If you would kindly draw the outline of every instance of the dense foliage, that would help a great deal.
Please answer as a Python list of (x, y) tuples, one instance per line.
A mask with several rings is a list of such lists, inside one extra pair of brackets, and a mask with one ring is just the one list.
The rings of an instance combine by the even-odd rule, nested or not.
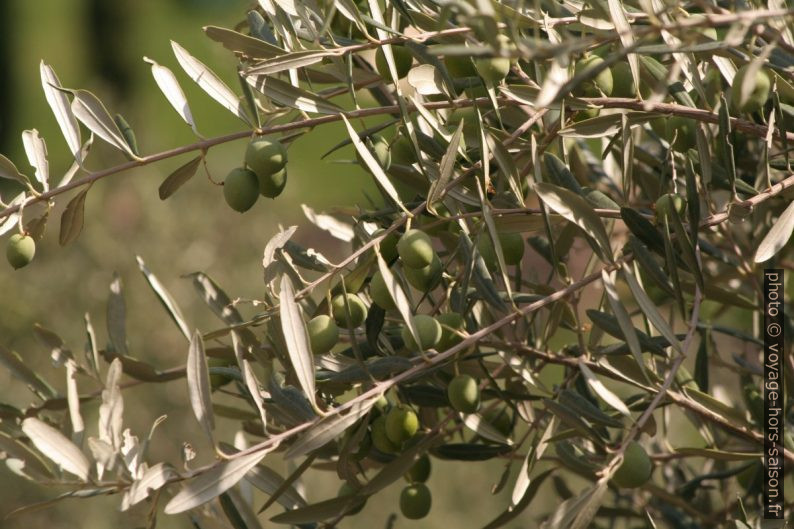
[[(788, 142), (794, 140), (794, 13), (775, 3), (735, 12), (721, 4), (604, 0), (552, 2), (393, 0), (303, 2), (260, 0), (235, 29), (206, 26), (205, 34), (231, 52), (226, 69), (237, 68), (241, 83), (233, 89), (176, 42), (172, 51), (185, 74), (243, 122), (240, 132), (220, 137), (200, 137), (176, 73), (149, 59), (155, 84), (199, 139), (192, 144), (152, 154), (139, 153), (131, 127), (88, 90), (64, 88), (51, 66), (41, 63), (42, 88), (76, 162), (58, 182), (50, 178), (45, 142), (34, 129), (22, 134), (34, 178), (0, 157), (0, 176), (19, 182), (24, 190), (1, 205), (0, 224), (11, 272), (30, 263), (55, 205), (75, 189), (60, 218), (60, 244), (77, 239), (85, 221), (84, 202), (93, 182), (171, 157), (196, 153), (160, 185), (164, 201), (197, 173), (216, 145), (242, 139), (239, 167), (230, 167), (217, 201), (242, 214), (278, 197), (289, 184), (289, 144), (304, 132), (342, 121), (348, 133), (328, 155), (346, 152), (371, 174), (383, 196), (361, 198), (360, 207), (306, 216), (351, 252), (338, 264), (292, 240), (297, 227), (282, 229), (263, 249), (264, 284), (233, 295), (256, 300), (257, 313), (249, 318), (215, 280), (198, 270), (190, 278), (222, 326), (193, 331), (174, 300), (139, 257), (140, 270), (187, 341), (185, 367), (167, 370), (132, 357), (127, 346), (120, 281), (112, 284), (104, 340), (87, 319), (85, 355), (74, 354), (52, 330), (34, 329), (66, 372), (67, 393), (60, 395), (16, 354), (0, 345), (0, 361), (30, 387), (37, 401), (26, 409), (0, 405), (0, 453), (18, 475), (46, 484), (67, 483), (67, 498), (119, 493), (122, 510), (150, 501), (152, 528), (160, 506), (167, 515), (188, 512), (197, 527), (210, 519), (236, 527), (259, 527), (256, 510), (237, 489), (243, 479), (286, 508), (273, 523), (329, 527), (360, 512), (369, 497), (404, 479), (398, 509), (407, 520), (423, 519), (432, 509), (433, 489), (426, 484), (435, 460), (504, 461), (504, 474), (491, 492), (512, 488), (511, 500), (487, 527), (760, 527), (763, 442), (760, 339), (761, 269), (792, 268), (794, 212)], [(183, 465), (149, 459), (147, 445), (165, 440), (124, 428), (122, 380), (155, 383), (184, 377), (190, 406), (217, 454), (201, 467), (186, 447)], [(339, 497), (309, 504), (296, 480), (331, 469), (340, 477)], [(84, 168), (94, 137), (124, 152), (130, 162), (91, 173)], [(271, 456), (302, 462), (284, 477), (267, 465)], [(83, 421), (81, 404), (101, 400), (97, 425)], [(783, 435), (785, 463), (794, 464), (794, 437), (790, 427)], [(790, 349), (783, 369), (794, 375)], [(317, 174), (317, 186), (334, 185)]]

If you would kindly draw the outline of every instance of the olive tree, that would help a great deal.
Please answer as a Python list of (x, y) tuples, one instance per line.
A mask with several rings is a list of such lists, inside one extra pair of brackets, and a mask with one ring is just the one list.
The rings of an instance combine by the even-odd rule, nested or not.
[[(85, 355), (71, 354), (55, 333), (39, 328), (67, 378), (67, 391), (61, 395), (14, 352), (0, 346), (0, 359), (37, 399), (28, 409), (0, 406), (0, 451), (16, 474), (44, 484), (68, 484), (64, 498), (118, 494), (122, 511), (143, 502), (170, 515), (188, 513), (199, 528), (210, 518), (234, 527), (258, 527), (256, 510), (238, 490), (248, 482), (285, 508), (272, 523), (329, 528), (360, 512), (368, 498), (401, 481), (399, 510), (406, 519), (423, 519), (432, 508), (432, 491), (426, 484), (434, 461), (503, 461), (504, 472), (492, 491), (511, 489), (510, 500), (486, 527), (760, 527), (763, 516), (764, 421), (762, 340), (763, 268), (792, 268), (794, 216), (789, 142), (794, 136), (794, 42), (791, 12), (778, 1), (731, 11), (725, 4), (603, 0), (556, 2), (394, 0), (296, 2), (259, 0), (234, 28), (204, 27), (205, 35), (229, 51), (228, 64), (208, 66), (177, 43), (171, 44), (180, 72), (148, 59), (156, 86), (197, 137), (196, 142), (153, 153), (139, 153), (131, 127), (86, 89), (65, 89), (51, 65), (41, 64), (42, 88), (75, 161), (58, 182), (50, 178), (44, 140), (33, 130), (22, 134), (34, 177), (23, 175), (9, 158), (0, 157), (0, 176), (20, 182), (25, 190), (1, 205), (0, 223), (11, 268), (25, 267), (32, 259), (52, 207), (63, 200), (59, 240), (66, 245), (81, 234), (85, 197), (94, 183), (132, 169), (190, 153), (191, 158), (163, 181), (158, 194), (165, 201), (198, 172), (218, 144), (248, 141), (223, 183), (222, 202), (241, 214), (279, 196), (289, 183), (290, 142), (311, 130), (339, 121), (346, 132), (333, 150), (349, 149), (382, 194), (345, 214), (310, 214), (309, 219), (351, 252), (337, 263), (293, 240), (296, 227), (284, 228), (262, 248), (264, 283), (245, 293), (228, 293), (201, 270), (189, 277), (221, 324), (214, 329), (193, 329), (159, 279), (140, 261), (141, 271), (186, 340), (184, 366), (166, 371), (131, 356), (110, 319), (106, 339), (88, 323)], [(198, 466), (150, 459), (144, 434), (124, 429), (122, 380), (153, 384), (176, 377), (215, 453)], [(199, 137), (181, 83), (195, 82), (217, 103), (240, 119), (240, 131), (218, 137)], [(339, 476), (339, 496), (309, 502), (297, 481), (330, 469)], [(105, 142), (126, 154), (129, 162), (92, 172), (84, 165), (92, 141)], [(784, 429), (777, 441), (781, 462), (794, 464), (792, 429)], [(80, 407), (91, 399), (100, 402), (98, 425), (84, 422)], [(267, 465), (271, 456), (296, 461), (293, 473), (282, 476)], [(257, 313), (245, 317), (233, 297), (256, 297)], [(224, 83), (212, 68), (237, 69), (239, 87)], [(719, 345), (749, 343), (752, 354), (732, 355)], [(673, 431), (685, 423), (696, 439), (680, 445)], [(791, 375), (791, 347), (775, 367)], [(236, 396), (235, 407), (215, 402), (219, 395)], [(791, 494), (780, 515), (792, 516)], [(538, 494), (556, 501), (532, 504)], [(361, 125), (375, 115), (378, 125)]]

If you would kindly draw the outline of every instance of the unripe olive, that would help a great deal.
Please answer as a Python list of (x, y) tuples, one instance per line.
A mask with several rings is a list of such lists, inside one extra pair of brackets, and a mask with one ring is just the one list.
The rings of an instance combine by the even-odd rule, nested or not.
[(419, 427), (418, 417), (414, 411), (406, 407), (400, 406), (395, 406), (389, 412), (386, 417), (386, 432), (388, 439), (397, 445), (400, 445), (415, 435)]
[(223, 191), (224, 197), (228, 205), (234, 210), (242, 213), (250, 209), (256, 202), (259, 196), (259, 185), (256, 174), (247, 169), (241, 168), (235, 168), (229, 173), (224, 182)]
[(407, 135), (401, 134), (398, 138), (393, 141), (390, 147), (391, 162), (398, 165), (411, 166), (416, 160), (416, 156), (410, 139)]
[(257, 137), (248, 144), (245, 154), (245, 163), (249, 169), (253, 171), (258, 177), (262, 177), (274, 174), (280, 171), (287, 164), (287, 153), (285, 148), (282, 143), (277, 140), (261, 137)]
[(510, 416), (508, 406), (496, 406), (485, 412), (483, 418), (505, 437), (509, 437), (512, 432), (513, 426), (513, 422)]
[[(391, 48), (395, 62), (397, 73), (397, 78), (400, 79), (407, 75), (411, 68), (413, 60), (413, 56), (409, 50), (403, 46), (392, 45)], [(376, 68), (379, 75), (385, 79), (391, 79), (385, 53), (381, 47), (376, 51), (375, 60)]]
[[(579, 84), (575, 90), (576, 95), (587, 97), (593, 97), (610, 96), (613, 90), (613, 78), (612, 73), (608, 67), (593, 77)], [(578, 75), (586, 71), (597, 67), (605, 61), (597, 55), (590, 55), (579, 60), (575, 66), (575, 75)]]
[[(382, 239), (379, 244), (379, 248), (381, 255), (386, 262), (389, 263), (398, 258), (397, 245), (399, 238), (395, 232), (392, 232)], [(378, 229), (371, 235), (374, 237), (378, 236), (386, 230), (382, 229)]]
[(389, 439), (386, 428), (386, 416), (379, 416), (370, 424), (372, 444), (376, 449), (385, 454), (393, 454), (398, 452), (400, 447)]
[(651, 128), (661, 137), (670, 142), (670, 147), (674, 150), (681, 152), (685, 152), (697, 145), (697, 138), (696, 125), (694, 121), (680, 116), (674, 116), (670, 118), (658, 118), (650, 121)]
[(10, 237), (6, 247), (6, 256), (9, 263), (15, 269), (21, 268), (29, 264), (34, 258), (36, 248), (34, 239), (29, 236), (16, 233)]
[(427, 266), (431, 264), (435, 255), (430, 237), (425, 233), (417, 229), (411, 229), (404, 233), (399, 240), (397, 244), (398, 253), (402, 261), (406, 266), (419, 269)]
[(331, 304), (333, 317), (337, 324), (342, 327), (349, 329), (358, 327), (365, 321), (367, 313), (367, 309), (363, 302), (358, 296), (351, 294), (346, 295), (347, 302), (350, 313), (350, 320), (348, 321), (345, 305), (345, 296), (340, 294), (334, 297)]
[(493, 57), (491, 58), (481, 58), (475, 59), (474, 63), (477, 74), (485, 81), (494, 85), (499, 83), (506, 77), (510, 70), (511, 62), (509, 58), (501, 57)]
[(469, 56), (451, 55), (445, 57), (444, 60), (445, 65), (451, 77), (455, 78), (476, 77), (477, 72), (471, 59)]
[(406, 473), (404, 476), (407, 481), (411, 483), (422, 483), (426, 482), (430, 475), (431, 471), (431, 462), (429, 457), (425, 454), (418, 459), (414, 464)]
[(731, 100), (732, 106), (742, 112), (751, 113), (760, 110), (768, 99), (770, 91), (770, 80), (766, 72), (760, 70), (755, 74), (755, 78), (746, 101), (741, 102), (741, 97), (742, 85), (749, 69), (749, 65), (743, 65), (737, 72), (733, 80), (731, 87)]
[(378, 270), (372, 277), (369, 286), (369, 290), (370, 296), (375, 303), (386, 310), (390, 310), (396, 308), (394, 301), (386, 286), (385, 282), (381, 273)]
[[(438, 322), (431, 316), (421, 314), (414, 316), (413, 321), (418, 333), (418, 337), (421, 345), (421, 350), (426, 350), (435, 347), (441, 338), (442, 330)], [(407, 349), (411, 351), (416, 351), (420, 349), (413, 337), (409, 328), (406, 326), (401, 330), (401, 335)]]
[(442, 264), (437, 255), (434, 255), (433, 260), (430, 265), (422, 268), (416, 268), (404, 267), (403, 271), (409, 283), (418, 290), (423, 292), (427, 292), (434, 289), (440, 282), (442, 275)]
[(447, 396), (453, 408), (460, 412), (469, 414), (474, 413), (479, 409), (480, 403), (480, 391), (476, 380), (472, 377), (466, 374), (456, 375), (447, 387)]
[(627, 62), (618, 62), (611, 67), (611, 72), (613, 81), (612, 97), (636, 98), (636, 90), (630, 66)]
[[(499, 233), (498, 235), (506, 265), (515, 265), (521, 262), (524, 254), (524, 240), (520, 233)], [(479, 239), (478, 244), (478, 250), (480, 254), (489, 268), (496, 268), (498, 261), (493, 243), (489, 233), (485, 232)]]
[(640, 486), (647, 482), (651, 475), (653, 467), (651, 461), (644, 448), (637, 441), (632, 441), (625, 450), (624, 455), (624, 459), (612, 478), (612, 482), (617, 486), (621, 488), (635, 488)]
[(672, 211), (676, 211), (679, 215), (683, 215), (686, 208), (686, 201), (678, 194), (669, 193), (662, 196), (656, 201), (655, 209), (657, 221), (662, 222), (663, 217), (668, 217)]
[[(359, 499), (357, 499), (346, 513), (348, 515), (354, 515), (360, 512), (364, 507), (367, 501), (366, 497)], [(352, 496), (356, 494), (357, 491), (347, 482), (343, 482), (338, 492), (338, 497)]]
[(270, 198), (274, 198), (280, 195), (283, 191), (286, 185), (287, 179), (287, 166), (272, 174), (259, 174), (257, 177), (260, 195)]
[(315, 317), (309, 321), (307, 326), (311, 346), (313, 354), (323, 354), (331, 350), (339, 342), (339, 333), (338, 326), (330, 316), (322, 314)]
[(430, 511), (432, 500), (430, 491), (424, 483), (415, 483), (404, 488), (400, 496), (400, 509), (402, 513), (406, 518), (414, 520), (424, 518)]
[(578, 122), (583, 121), (587, 119), (591, 119), (599, 116), (600, 112), (600, 108), (596, 107), (590, 107), (577, 111), (573, 119), (574, 122)]
[[(233, 380), (233, 377), (223, 374), (211, 374), (209, 375), (211, 387), (213, 390), (217, 389), (227, 384)], [(207, 362), (208, 368), (219, 367), (229, 367), (235, 365), (222, 358), (216, 357), (208, 357)]]
[[(375, 159), (380, 167), (386, 170), (390, 167), (391, 158), (388, 141), (381, 136), (376, 135), (371, 137), (369, 141), (366, 142), (368, 149)], [(359, 165), (363, 168), (368, 170), (368, 167), (359, 153), (356, 150), (356, 155)]]
[(442, 335), (437, 347), (438, 351), (443, 351), (452, 347), (462, 341), (462, 337), (449, 329), (463, 330), (465, 322), (463, 316), (459, 313), (453, 312), (437, 314), (436, 319), (442, 327)]

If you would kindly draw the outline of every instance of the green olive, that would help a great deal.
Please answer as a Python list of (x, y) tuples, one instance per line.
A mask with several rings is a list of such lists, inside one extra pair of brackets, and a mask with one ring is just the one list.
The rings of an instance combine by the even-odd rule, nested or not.
[[(611, 96), (613, 89), (613, 77), (610, 68), (606, 68), (596, 75), (579, 84), (575, 90), (575, 95), (586, 97), (594, 97)], [(581, 59), (575, 64), (575, 75), (579, 75), (587, 71), (595, 68), (604, 63), (603, 59), (596, 55), (591, 55)]]
[(417, 229), (410, 229), (402, 235), (397, 244), (397, 251), (404, 265), (412, 268), (421, 269), (431, 264), (435, 255), (431, 238), (425, 233)]
[[(524, 254), (524, 240), (520, 233), (500, 233), (498, 236), (506, 266), (515, 265), (521, 262)], [(479, 239), (478, 244), (478, 250), (489, 268), (496, 268), (498, 261), (493, 243), (489, 233), (485, 232)]]
[(437, 314), (436, 319), (442, 327), (442, 336), (436, 348), (440, 351), (444, 351), (456, 345), (462, 341), (462, 337), (450, 329), (463, 331), (465, 323), (462, 314), (455, 312)]
[(636, 98), (636, 90), (630, 66), (627, 62), (618, 62), (611, 67), (611, 72), (613, 81), (612, 97)]
[[(362, 300), (357, 296), (353, 294), (348, 294), (346, 296), (339, 294), (332, 299), (332, 315), (338, 326), (349, 329), (358, 327), (364, 323), (367, 313), (367, 309)], [(350, 318), (348, 322), (345, 304), (345, 299), (347, 299), (347, 303), (350, 313)]]
[(738, 109), (742, 112), (749, 113), (755, 112), (762, 109), (770, 94), (770, 80), (767, 73), (760, 69), (755, 75), (755, 78), (752, 83), (750, 92), (745, 101), (741, 100), (742, 87), (749, 69), (749, 65), (743, 65), (737, 72), (733, 80), (731, 87), (731, 103), (733, 107)]
[[(402, 79), (407, 75), (411, 68), (413, 60), (413, 56), (407, 48), (403, 46), (392, 45), (391, 48), (394, 59), (397, 72), (397, 78)], [(381, 77), (390, 81), (391, 77), (385, 54), (382, 48), (378, 48), (375, 55), (375, 62), (377, 71)]]
[(315, 354), (323, 354), (331, 350), (339, 342), (339, 333), (338, 326), (330, 316), (322, 314), (315, 317), (310, 320), (307, 325), (312, 351)]
[[(234, 380), (234, 378), (225, 374), (214, 374), (210, 373), (210, 383), (213, 390), (217, 389), (225, 385)], [(233, 362), (231, 363), (225, 359), (217, 357), (208, 357), (207, 362), (208, 368), (219, 367), (230, 367), (235, 365)]]
[[(392, 232), (382, 239), (379, 244), (380, 252), (384, 260), (388, 263), (390, 263), (398, 257), (397, 245), (399, 239), (395, 232)], [(378, 236), (386, 230), (378, 229), (371, 235), (374, 237)]]
[(280, 195), (286, 186), (287, 178), (287, 169), (286, 166), (275, 173), (266, 175), (261, 174), (257, 176), (260, 194), (269, 198), (274, 198)]
[(277, 140), (259, 137), (249, 142), (245, 152), (245, 163), (249, 169), (253, 171), (258, 177), (263, 177), (274, 174), (280, 171), (284, 168), (287, 162), (287, 153), (285, 148), (282, 143)]
[(624, 453), (623, 461), (616, 471), (612, 478), (612, 482), (617, 486), (621, 488), (635, 488), (640, 486), (647, 482), (651, 475), (653, 468), (651, 460), (643, 447), (637, 441), (631, 441)]
[(511, 62), (509, 58), (501, 57), (494, 57), (490, 58), (480, 58), (473, 60), (477, 74), (486, 82), (494, 85), (498, 84), (506, 77), (510, 70)]
[(651, 127), (658, 135), (670, 143), (671, 148), (679, 152), (685, 152), (692, 148), (696, 147), (697, 143), (696, 123), (692, 120), (679, 116), (674, 116), (669, 118), (658, 118), (650, 121)]
[(369, 286), (369, 290), (370, 296), (375, 303), (385, 310), (389, 310), (397, 308), (394, 301), (386, 286), (385, 282), (381, 273), (378, 270), (372, 277)]
[(16, 233), (10, 237), (6, 247), (6, 256), (9, 263), (14, 269), (19, 269), (29, 264), (34, 258), (36, 247), (34, 239), (29, 236)]
[[(359, 513), (364, 507), (367, 501), (367, 497), (363, 497), (363, 498), (355, 500), (350, 508), (346, 513), (348, 515), (354, 515)], [(352, 487), (348, 482), (344, 482), (339, 489), (337, 496), (341, 498), (341, 497), (352, 496), (356, 494), (357, 490)]]
[(686, 207), (686, 202), (683, 197), (677, 194), (668, 193), (668, 194), (663, 195), (656, 201), (655, 210), (657, 221), (662, 222), (663, 217), (669, 217), (671, 211), (676, 211), (679, 215), (679, 216), (684, 214)]
[(453, 55), (444, 57), (444, 61), (445, 65), (451, 77), (456, 78), (476, 77), (477, 72), (471, 59), (469, 56)]
[(386, 428), (386, 416), (379, 416), (370, 424), (371, 432), (372, 445), (379, 451), (385, 454), (393, 454), (398, 452), (400, 447), (389, 439)]
[(223, 189), (224, 198), (229, 206), (234, 210), (242, 213), (250, 209), (256, 202), (259, 196), (259, 184), (256, 174), (247, 169), (241, 168), (235, 168), (229, 173), (224, 182)]
[(401, 512), (406, 518), (414, 520), (424, 518), (430, 511), (432, 500), (430, 491), (424, 483), (414, 483), (404, 488), (401, 493), (399, 502)]
[(394, 406), (388, 413), (386, 417), (386, 432), (388, 439), (397, 445), (401, 444), (414, 436), (418, 430), (419, 426), (418, 418), (415, 412), (407, 407), (399, 406)]
[(506, 406), (496, 406), (485, 412), (483, 418), (505, 437), (509, 437), (512, 433), (513, 425), (509, 412), (509, 408)]
[(425, 454), (419, 458), (407, 472), (404, 476), (407, 481), (411, 483), (422, 483), (426, 482), (430, 475), (431, 471), (431, 462), (429, 457)]
[(456, 375), (447, 387), (447, 396), (453, 408), (460, 412), (469, 414), (474, 413), (479, 409), (480, 403), (480, 391), (477, 381), (472, 377), (466, 374)]
[(391, 162), (398, 165), (411, 166), (416, 160), (416, 156), (410, 138), (406, 134), (401, 134), (398, 138), (393, 141), (390, 147)]
[(404, 267), (403, 271), (407, 280), (413, 287), (422, 292), (428, 292), (434, 289), (440, 282), (442, 275), (442, 267), (441, 260), (435, 254), (430, 265), (422, 268), (416, 268)]
[[(419, 314), (413, 317), (414, 324), (417, 330), (419, 339), (421, 346), (421, 350), (426, 350), (435, 347), (441, 339), (442, 331), (440, 324), (431, 316)], [(401, 335), (407, 349), (411, 351), (416, 351), (420, 350), (408, 326), (404, 326), (401, 332)]]
[[(391, 158), (388, 141), (380, 135), (375, 135), (366, 140), (365, 143), (369, 151), (374, 157), (380, 167), (386, 170), (390, 167), (391, 162)], [(356, 157), (359, 164), (362, 168), (368, 171), (368, 167), (361, 155), (356, 150)]]

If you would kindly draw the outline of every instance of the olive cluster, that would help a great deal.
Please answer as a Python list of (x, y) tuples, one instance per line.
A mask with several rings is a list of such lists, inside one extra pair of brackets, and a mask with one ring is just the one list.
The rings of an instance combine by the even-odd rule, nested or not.
[(287, 151), (280, 141), (259, 137), (252, 140), (246, 148), (244, 159), (244, 166), (233, 169), (226, 177), (223, 187), (224, 198), (229, 206), (236, 211), (244, 212), (253, 207), (260, 195), (270, 198), (274, 198), (281, 194), (285, 187), (287, 179)]

